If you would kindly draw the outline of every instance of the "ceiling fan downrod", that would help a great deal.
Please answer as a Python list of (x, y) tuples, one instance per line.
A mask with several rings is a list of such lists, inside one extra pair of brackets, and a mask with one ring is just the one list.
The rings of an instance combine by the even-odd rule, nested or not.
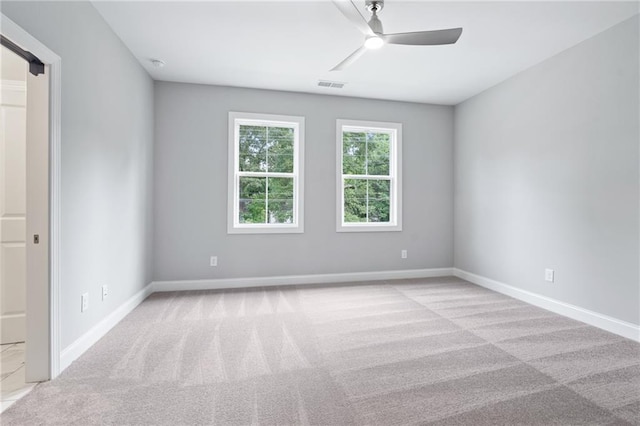
[(378, 17), (377, 14), (378, 11), (382, 10), (383, 6), (383, 3), (378, 1), (367, 1), (367, 8), (372, 14), (372, 18), (368, 21), (368, 25), (371, 29), (376, 35), (381, 35), (384, 33), (382, 23)]

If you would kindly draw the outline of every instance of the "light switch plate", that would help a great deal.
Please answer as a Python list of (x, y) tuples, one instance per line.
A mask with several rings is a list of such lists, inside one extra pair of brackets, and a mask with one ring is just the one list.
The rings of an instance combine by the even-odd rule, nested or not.
[(81, 312), (85, 312), (88, 308), (88, 303), (89, 293), (83, 293), (81, 297)]

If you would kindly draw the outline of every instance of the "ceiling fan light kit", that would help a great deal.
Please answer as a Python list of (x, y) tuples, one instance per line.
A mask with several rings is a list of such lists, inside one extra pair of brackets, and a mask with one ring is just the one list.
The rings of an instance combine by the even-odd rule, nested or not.
[(360, 12), (352, 0), (332, 0), (336, 7), (364, 34), (365, 38), (363, 45), (332, 69), (330, 71), (338, 71), (344, 69), (359, 58), (367, 50), (380, 48), (385, 44), (394, 44), (424, 46), (443, 45), (452, 44), (456, 43), (462, 32), (462, 28), (456, 28), (439, 30), (389, 34), (384, 34), (382, 23), (377, 14), (384, 8), (384, 0), (366, 0), (365, 4), (367, 9), (372, 15), (368, 22)]
[(380, 37), (376, 36), (372, 36), (365, 39), (364, 46), (368, 49), (377, 49), (383, 46), (384, 42)]

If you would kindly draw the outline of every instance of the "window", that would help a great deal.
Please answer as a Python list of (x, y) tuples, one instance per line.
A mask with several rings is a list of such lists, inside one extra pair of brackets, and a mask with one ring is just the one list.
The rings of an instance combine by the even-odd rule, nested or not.
[(401, 231), (401, 157), (402, 125), (398, 123), (391, 123), (337, 120), (337, 232)]
[(304, 117), (281, 116), (275, 115), (229, 112), (229, 189), (228, 212), (228, 233), (303, 233), (303, 177)]

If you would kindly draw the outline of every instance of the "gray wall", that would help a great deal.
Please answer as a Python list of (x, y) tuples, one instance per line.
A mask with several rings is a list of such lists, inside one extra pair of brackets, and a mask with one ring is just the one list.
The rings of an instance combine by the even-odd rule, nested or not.
[[(638, 20), (636, 16), (548, 60), (457, 106), (455, 112), (455, 266), (470, 272), (636, 324), (640, 324), (639, 265), (639, 63)], [(544, 282), (544, 268), (556, 269), (556, 283)]]
[[(453, 108), (449, 107), (248, 89), (161, 82), (155, 82), (155, 257), (154, 280), (174, 280), (333, 273), (447, 267), (453, 265), (453, 211), (452, 166)], [(229, 110), (306, 116), (305, 165), (305, 234), (227, 235), (227, 122)], [(403, 232), (336, 233), (335, 214), (335, 127), (337, 118), (401, 122), (403, 126)], [(218, 268), (209, 267), (209, 255), (218, 255)], [(400, 259), (400, 249), (409, 249), (409, 259)]]
[[(62, 189), (61, 318), (62, 348), (66, 347), (151, 281), (152, 274), (153, 100), (153, 82), (129, 51), (107, 25), (91, 4), (86, 2), (3, 2), (1, 11), (62, 58)], [(89, 311), (80, 313), (80, 299), (83, 292), (90, 292)], [(107, 301), (101, 302), (100, 289), (103, 284), (109, 285), (110, 293)]]

